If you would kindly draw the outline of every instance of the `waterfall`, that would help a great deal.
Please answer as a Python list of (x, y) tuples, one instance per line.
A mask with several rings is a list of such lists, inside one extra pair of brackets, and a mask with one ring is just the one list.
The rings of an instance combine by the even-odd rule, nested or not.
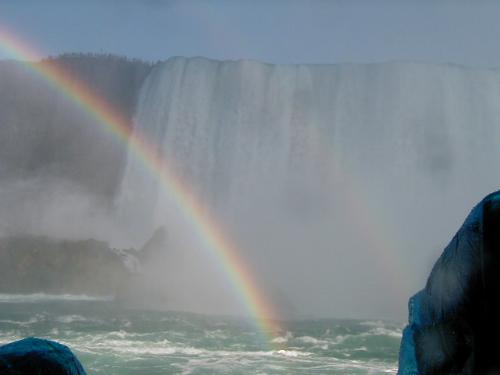
[[(500, 73), (494, 70), (407, 63), (319, 65), (273, 65), (252, 61), (216, 61), (203, 58), (172, 58), (154, 67), (142, 86), (137, 109), (135, 130), (150, 141), (231, 233), (262, 278), (272, 280), (278, 289), (297, 296), (293, 303), (300, 306), (314, 305), (314, 310), (337, 316), (375, 305), (374, 315), (404, 314), (406, 297), (422, 284), (430, 265), (474, 203), (485, 194), (498, 188), (500, 180)], [(176, 214), (169, 194), (134, 156), (130, 155), (116, 204), (134, 238), (142, 242), (158, 225), (176, 227)], [(347, 284), (351, 294), (342, 293)]]

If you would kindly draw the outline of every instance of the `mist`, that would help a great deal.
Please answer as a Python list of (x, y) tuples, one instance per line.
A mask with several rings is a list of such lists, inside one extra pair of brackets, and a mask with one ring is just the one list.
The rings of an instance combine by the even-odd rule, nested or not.
[[(476, 201), (496, 188), (498, 178), (493, 161), (497, 159), (498, 114), (494, 99), (499, 97), (500, 77), (496, 70), (420, 64), (272, 65), (257, 62), (174, 58), (153, 66), (109, 57), (73, 55), (62, 59), (75, 73), (119, 108), (124, 108), (136, 132), (147, 137), (212, 214), (217, 225), (232, 242), (262, 290), (276, 306), (280, 318), (329, 317), (405, 319), (407, 297), (422, 287), (433, 263)], [(2, 135), (0, 201), (0, 233), (3, 237), (29, 235), (76, 240), (92, 238), (109, 243), (112, 249), (132, 249), (124, 254), (140, 261), (143, 269), (118, 291), (130, 306), (220, 314), (245, 315), (247, 311), (220, 261), (200, 239), (199, 230), (179, 212), (177, 198), (156, 179), (135, 155), (47, 83), (17, 63), (4, 62), (0, 71)], [(165, 235), (145, 246), (158, 228), (164, 228)], [(145, 253), (156, 254), (146, 261)]]
[[(219, 61), (200, 58), (173, 58), (154, 67), (140, 91), (135, 129), (150, 140), (210, 209), (267, 291), (286, 296), (282, 316), (349, 317), (356, 318), (371, 317), (404, 319), (407, 297), (423, 285), (433, 262), (452, 236), (476, 201), (497, 187), (494, 161), (498, 152), (494, 141), (497, 130), (494, 99), (499, 96), (497, 71), (422, 64), (312, 65), (272, 65), (251, 61)], [(176, 213), (176, 197), (142, 169), (139, 162), (129, 157), (116, 205), (130, 220), (136, 238), (146, 238), (152, 227), (165, 225), (173, 237), (188, 236), (192, 257), (211, 267), (218, 267), (200, 252), (195, 232), (187, 231)], [(192, 285), (200, 281), (200, 274), (188, 267), (183, 274), (194, 275)]]

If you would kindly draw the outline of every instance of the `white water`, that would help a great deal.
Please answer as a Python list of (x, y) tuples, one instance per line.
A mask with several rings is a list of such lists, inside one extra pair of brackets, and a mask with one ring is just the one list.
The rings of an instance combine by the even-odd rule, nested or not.
[[(361, 65), (271, 65), (250, 61), (222, 62), (199, 58), (172, 58), (154, 68), (142, 88), (136, 118), (136, 130), (150, 139), (228, 229), (275, 300), (289, 310), (294, 306), (299, 313), (355, 317), (385, 316), (401, 318), (405, 315), (407, 296), (422, 287), (432, 263), (454, 233), (473, 204), (485, 194), (498, 188), (500, 180), (500, 73), (495, 70), (475, 70), (461, 67), (400, 63)], [(196, 240), (196, 234), (179, 216), (169, 191), (158, 188), (158, 183), (135, 158), (130, 157), (122, 186), (122, 193), (117, 202), (121, 215), (126, 218), (134, 240), (140, 243), (160, 224), (166, 224), (173, 241)], [(205, 280), (193, 266), (197, 281)]]
[(43, 293), (21, 294), (6, 294), (0, 293), (0, 303), (38, 303), (43, 302), (66, 301), (113, 301), (113, 296), (97, 296), (65, 294), (49, 294)]

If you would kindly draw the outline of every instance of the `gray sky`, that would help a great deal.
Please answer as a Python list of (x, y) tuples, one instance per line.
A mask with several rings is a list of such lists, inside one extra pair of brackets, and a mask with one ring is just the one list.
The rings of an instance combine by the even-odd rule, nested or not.
[[(479, 66), (500, 66), (500, 1), (440, 1), (416, 0), (381, 1), (261, 0), (244, 1), (230, 0), (183, 1), (141, 0), (78, 1), (72, 0), (0, 0), (0, 25), (34, 45), (44, 54), (53, 55), (65, 52), (106, 52), (156, 61), (173, 56), (203, 56), (220, 59), (248, 58), (277, 63), (310, 63), (373, 62), (393, 60), (451, 63)], [(0, 48), (0, 58), (11, 57)]]

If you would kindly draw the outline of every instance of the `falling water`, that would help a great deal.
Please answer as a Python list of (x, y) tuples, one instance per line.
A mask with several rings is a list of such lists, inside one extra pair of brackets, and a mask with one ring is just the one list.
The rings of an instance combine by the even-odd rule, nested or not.
[[(323, 65), (273, 65), (250, 61), (216, 61), (203, 58), (172, 58), (154, 68), (143, 84), (136, 114), (136, 130), (147, 137), (227, 228), (266, 285), (271, 285), (276, 296), (283, 296), (285, 306), (305, 314), (313, 312), (328, 316), (377, 316), (404, 317), (407, 296), (422, 285), (432, 262), (463, 219), (474, 202), (486, 193), (497, 189), (500, 178), (497, 162), (500, 156), (500, 73), (495, 70), (477, 70), (459, 67), (404, 63)], [(142, 242), (157, 226), (166, 225), (172, 237), (197, 235), (180, 225), (168, 191), (134, 157), (130, 156), (117, 202), (118, 209), (137, 241)]]

